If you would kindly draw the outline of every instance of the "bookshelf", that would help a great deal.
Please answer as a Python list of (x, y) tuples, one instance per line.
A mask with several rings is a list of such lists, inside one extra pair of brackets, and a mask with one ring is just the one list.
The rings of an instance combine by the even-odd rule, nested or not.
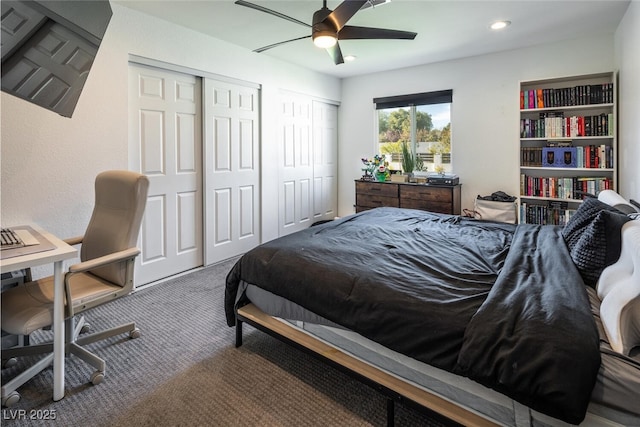
[(577, 208), (587, 193), (596, 195), (603, 189), (617, 189), (617, 129), (616, 104), (617, 100), (615, 72), (592, 74), (520, 82), (520, 182), (519, 213), (520, 223), (550, 224), (563, 225)]

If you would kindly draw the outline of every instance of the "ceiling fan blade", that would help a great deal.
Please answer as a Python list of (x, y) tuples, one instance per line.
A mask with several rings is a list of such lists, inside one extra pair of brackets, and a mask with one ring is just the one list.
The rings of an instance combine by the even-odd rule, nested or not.
[(326, 49), (336, 65), (344, 63), (344, 61), (342, 53), (338, 43), (337, 42), (334, 46), (327, 48)]
[(334, 27), (336, 31), (340, 31), (345, 25), (349, 19), (353, 17), (358, 10), (368, 1), (366, 0), (345, 0), (330, 13), (324, 20), (324, 22), (331, 22)]
[(270, 14), (277, 17), (290, 21), (309, 28), (311, 27), (311, 25), (276, 11), (267, 8), (259, 5), (255, 4), (242, 0), (236, 0), (235, 4), (243, 6), (266, 13)]
[(259, 53), (264, 51), (278, 46), (284, 44), (295, 41), (304, 39), (312, 37), (310, 36), (312, 35), (308, 35), (304, 36), (288, 40), (276, 43), (259, 48), (253, 51)]
[(345, 26), (338, 32), (338, 39), (341, 40), (368, 39), (402, 39), (413, 40), (417, 35), (417, 33), (405, 31), (387, 29), (351, 26)]

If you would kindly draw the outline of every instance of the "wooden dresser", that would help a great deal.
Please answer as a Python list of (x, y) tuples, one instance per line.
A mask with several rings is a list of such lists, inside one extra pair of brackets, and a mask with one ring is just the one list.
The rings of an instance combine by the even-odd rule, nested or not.
[(461, 215), (461, 184), (453, 186), (442, 185), (365, 181), (355, 180), (356, 192), (356, 213), (377, 207), (396, 207), (417, 209), (440, 213)]

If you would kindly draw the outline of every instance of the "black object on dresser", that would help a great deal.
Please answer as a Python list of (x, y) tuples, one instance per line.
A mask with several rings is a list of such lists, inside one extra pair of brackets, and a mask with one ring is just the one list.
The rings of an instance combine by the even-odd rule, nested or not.
[(382, 182), (355, 180), (356, 192), (356, 213), (378, 207), (396, 207), (417, 209), (440, 213), (461, 215), (461, 184), (455, 185), (441, 185), (425, 184)]

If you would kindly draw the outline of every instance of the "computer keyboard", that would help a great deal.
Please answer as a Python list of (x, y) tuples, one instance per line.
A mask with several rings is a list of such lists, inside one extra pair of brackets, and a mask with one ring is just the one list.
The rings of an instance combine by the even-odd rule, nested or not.
[(15, 231), (11, 229), (7, 228), (2, 228), (0, 231), (0, 240), (1, 246), (0, 244), (1, 249), (8, 249), (25, 246), (25, 244)]

